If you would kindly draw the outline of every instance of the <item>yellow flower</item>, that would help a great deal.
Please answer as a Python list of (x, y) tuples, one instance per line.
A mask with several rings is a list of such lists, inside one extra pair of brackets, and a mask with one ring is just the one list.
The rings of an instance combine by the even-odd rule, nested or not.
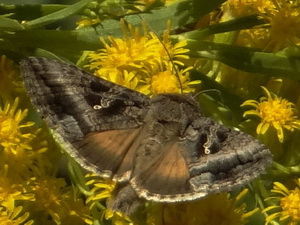
[(299, 1), (283, 1), (261, 0), (247, 1), (231, 0), (224, 6), (230, 6), (223, 9), (228, 13), (225, 15), (231, 14), (239, 16), (243, 16), (257, 14), (268, 23), (262, 27), (258, 26), (253, 29), (247, 29), (241, 31), (237, 41), (239, 45), (248, 46), (262, 49), (266, 51), (271, 51), (276, 52), (290, 46), (298, 45), (300, 42), (300, 20)]
[[(5, 165), (9, 166), (8, 175), (9, 176), (14, 179), (18, 179), (21, 177), (32, 176), (28, 174), (31, 173), (34, 166), (37, 166), (33, 163), (34, 157), (34, 152), (31, 147), (31, 142), (36, 135), (35, 135), (33, 127), (34, 123), (32, 122), (23, 122), (27, 115), (28, 109), (22, 110), (18, 108), (19, 99), (17, 97), (13, 103), (6, 102), (4, 109), (0, 108), (0, 167)], [(31, 132), (27, 129), (30, 128)]]
[(113, 222), (111, 222), (112, 224), (123, 225), (133, 225), (133, 223), (130, 218), (126, 216), (119, 212), (115, 212), (109, 209), (107, 209), (105, 210), (105, 214), (104, 216), (106, 220), (110, 220)]
[(152, 76), (152, 80), (151, 84), (153, 92), (153, 93), (157, 94), (158, 93), (180, 93), (180, 89), (178, 79), (175, 75), (173, 75), (171, 71), (162, 71)]
[[(126, 27), (124, 21), (121, 24), (123, 31), (123, 39), (110, 36), (108, 38), (109, 44), (102, 37), (101, 40), (104, 46), (105, 47), (97, 52), (89, 54), (90, 62), (87, 66), (93, 71), (95, 75), (129, 88), (140, 91), (139, 90), (144, 89), (139, 87), (141, 82), (142, 84), (146, 80), (150, 82), (153, 79), (148, 79), (147, 68), (155, 67), (158, 65), (168, 65), (172, 62), (173, 65), (183, 65), (182, 59), (183, 60), (188, 58), (187, 53), (189, 49), (183, 49), (187, 42), (183, 41), (179, 42), (174, 45), (170, 40), (170, 25), (166, 31), (165, 31), (161, 41), (154, 33), (150, 32), (144, 35), (141, 35), (139, 29), (135, 28), (130, 25)], [(183, 73), (187, 72), (190, 68), (184, 71)], [(174, 83), (168, 86), (174, 86)], [(185, 78), (184, 81), (189, 79)], [(151, 86), (148, 82), (147, 84)]]
[(136, 90), (141, 92), (147, 95), (153, 96), (162, 93), (189, 93), (195, 91), (195, 88), (191, 87), (192, 86), (200, 83), (200, 80), (190, 81), (189, 78), (189, 72), (187, 72), (193, 68), (189, 67), (183, 70), (177, 70), (177, 67), (170, 63), (166, 65), (161, 65), (157, 64), (147, 68), (145, 73), (148, 76), (139, 82), (146, 83), (140, 85)]
[(23, 214), (21, 214), (22, 210), (23, 210), (22, 206), (15, 207), (14, 209), (10, 211), (5, 208), (6, 207), (0, 206), (0, 224), (3, 225), (30, 225), (34, 223), (34, 221), (32, 220), (28, 220), (29, 216), (29, 214), (30, 213), (26, 212)]
[(33, 122), (23, 122), (22, 117), (27, 116), (27, 110), (17, 110), (16, 106), (19, 99), (16, 99), (13, 106), (9, 107), (8, 102), (3, 111), (0, 108), (0, 131), (2, 142), (0, 142), (0, 169), (4, 165), (8, 167), (7, 176), (16, 180), (22, 179), (23, 180), (33, 176), (37, 173), (41, 174), (45, 173), (45, 170), (49, 171), (50, 168), (57, 167), (57, 165), (51, 161), (58, 153), (61, 154), (58, 149), (51, 148), (50, 156), (45, 154), (48, 149), (48, 143), (46, 137), (48, 130), (44, 129), (37, 129), (33, 124)]
[(61, 178), (59, 179), (52, 177), (46, 177), (45, 175), (45, 177), (38, 179), (34, 177), (30, 179), (29, 184), (30, 185), (35, 196), (34, 209), (35, 211), (39, 211), (48, 213), (56, 224), (60, 224), (61, 218), (60, 219), (60, 214), (63, 210), (64, 205), (63, 204), (63, 194), (62, 190), (66, 185), (66, 184), (65, 180)]
[(89, 56), (91, 59), (90, 69), (95, 71), (95, 75), (99, 76), (105, 79), (117, 80), (119, 78), (113, 78), (111, 72), (112, 71), (117, 71), (114, 73), (116, 77), (120, 71), (121, 72), (125, 70), (129, 72), (143, 68), (143, 62), (151, 63), (151, 62), (160, 60), (159, 49), (161, 44), (155, 40), (151, 39), (149, 40), (146, 36), (126, 39), (124, 40), (110, 36), (108, 39), (111, 43), (111, 45), (108, 44), (102, 39), (105, 49), (101, 50), (97, 53), (93, 53)]
[(271, 93), (264, 87), (262, 87), (268, 97), (262, 97), (259, 102), (252, 100), (248, 100), (244, 102), (241, 106), (250, 106), (255, 107), (255, 110), (249, 110), (245, 112), (243, 116), (254, 115), (258, 116), (262, 119), (256, 130), (257, 134), (264, 134), (268, 130), (270, 126), (276, 129), (278, 138), (280, 142), (283, 142), (284, 136), (283, 129), (286, 129), (292, 131), (295, 129), (300, 129), (300, 121), (295, 114), (295, 108), (294, 104)]
[(300, 15), (299, 6), (297, 1), (282, 1), (281, 5), (278, 4), (276, 11), (273, 11), (264, 17), (270, 21), (270, 28), (268, 28), (269, 34), (268, 43), (270, 45), (265, 48), (272, 47), (273, 51), (275, 52), (289, 46), (296, 45), (300, 43)]
[(267, 224), (276, 219), (279, 219), (280, 222), (286, 222), (283, 224), (292, 225), (298, 225), (300, 222), (300, 189), (299, 191), (300, 185), (300, 179), (296, 179), (295, 182), (297, 186), (293, 190), (289, 190), (286, 186), (279, 182), (274, 182), (274, 186), (271, 192), (278, 196), (276, 196), (268, 198), (265, 200), (272, 201), (270, 200), (275, 200), (271, 206), (267, 207), (264, 211), (265, 212), (276, 211), (267, 216), (266, 222)]
[(32, 193), (28, 193), (28, 191), (26, 187), (22, 184), (22, 180), (20, 179), (21, 175), (19, 173), (19, 179), (15, 179), (8, 176), (7, 177), (8, 172), (8, 168), (9, 169), (7, 165), (2, 165), (0, 166), (4, 168), (1, 168), (0, 173), (0, 205), (3, 206), (10, 211), (12, 211), (16, 205), (16, 201), (20, 202), (21, 201), (32, 201), (34, 200), (34, 196)]
[[(148, 217), (148, 224), (151, 225), (161, 224), (168, 225), (225, 225), (236, 225), (245, 224), (246, 220), (259, 209), (255, 209), (249, 212), (246, 212), (246, 204), (241, 202), (241, 200), (249, 190), (245, 189), (238, 196), (234, 197), (230, 197), (230, 194), (226, 193), (211, 194), (204, 198), (197, 201), (191, 202), (173, 204), (163, 205), (163, 212), (158, 213), (156, 209), (157, 206), (154, 205), (150, 207)], [(160, 215), (163, 213), (163, 216)]]
[(17, 97), (12, 104), (8, 102), (5, 104), (4, 109), (0, 108), (0, 145), (4, 147), (10, 147), (18, 144), (25, 148), (31, 148), (27, 145), (23, 144), (26, 139), (29, 139), (35, 136), (30, 133), (22, 133), (22, 128), (31, 127), (35, 123), (31, 122), (26, 122), (22, 124), (21, 123), (27, 115), (28, 110), (26, 108), (25, 110), (17, 109), (19, 101), (19, 100)]
[[(90, 54), (91, 62), (91, 69), (102, 67), (99, 69), (106, 68), (111, 68), (126, 69), (129, 71), (136, 68), (141, 68), (146, 61), (151, 64), (151, 62), (156, 61), (160, 61), (161, 57), (162, 46), (158, 38), (154, 38), (148, 35), (142, 36), (139, 30), (134, 28), (129, 24), (128, 31), (124, 23), (121, 23), (124, 34), (123, 39), (111, 36), (107, 37), (110, 43), (109, 45), (102, 37), (101, 40), (104, 45), (104, 49), (100, 49), (98, 53)], [(132, 37), (128, 37), (129, 34)]]
[[(102, 72), (104, 73), (102, 74), (107, 74), (106, 79), (116, 84), (132, 89), (136, 89), (139, 81), (137, 74), (136, 76), (136, 71), (133, 71), (129, 72), (126, 70), (121, 71), (115, 68), (103, 68)], [(97, 72), (96, 73), (97, 75)]]
[(87, 186), (91, 187), (90, 194), (86, 201), (90, 208), (91, 209), (100, 204), (100, 208), (102, 216), (105, 220), (111, 220), (113, 225), (114, 224), (123, 225), (127, 225), (132, 224), (132, 221), (126, 216), (119, 212), (114, 212), (111, 210), (102, 206), (101, 202), (106, 201), (113, 197), (112, 196), (116, 186), (116, 183), (109, 179), (102, 179), (97, 176), (98, 175), (92, 174), (87, 174), (86, 177), (88, 180), (86, 184)]
[(40, 178), (34, 177), (29, 180), (28, 184), (31, 188), (32, 192), (35, 196), (35, 200), (30, 207), (33, 213), (35, 212), (38, 216), (35, 219), (38, 221), (46, 221), (50, 216), (53, 222), (58, 225), (61, 224), (73, 224), (69, 221), (77, 221), (76, 224), (82, 224), (86, 223), (91, 224), (88, 208), (76, 195), (77, 188), (68, 186), (63, 178), (57, 178), (43, 175), (45, 176)]
[[(161, 44), (161, 51), (160, 53), (162, 57), (161, 63), (165, 62), (169, 63), (171, 62), (176, 65), (180, 65), (182, 66), (184, 65), (183, 60), (189, 59), (189, 56), (186, 54), (190, 51), (188, 50), (190, 49), (184, 48), (187, 44), (187, 40), (182, 40), (174, 44), (170, 41), (171, 24), (169, 20), (167, 24), (167, 29), (163, 32)], [(159, 41), (159, 39), (156, 34), (152, 33), (154, 32), (149, 32), (149, 35), (154, 39)]]
[(255, 14), (260, 14), (265, 13), (269, 11), (271, 11), (275, 9), (274, 1), (270, 0), (242, 0), (244, 1), (238, 0), (229, 0), (224, 3), (222, 7), (223, 9), (226, 13), (230, 13), (233, 17), (240, 17), (247, 16)]
[(97, 176), (98, 175), (91, 174), (87, 174), (86, 176), (89, 180), (86, 184), (87, 186), (91, 186), (92, 187), (90, 191), (92, 193), (91, 196), (88, 197), (86, 201), (90, 206), (91, 208), (94, 207), (94, 206), (97, 201), (101, 201), (104, 199), (110, 198), (116, 186), (116, 183), (109, 179), (102, 179)]
[(74, 224), (78, 225), (85, 224), (83, 225), (89, 224), (89, 225), (93, 224), (92, 218), (90, 214), (90, 209), (86, 205), (83, 199), (84, 198), (78, 198), (80, 197), (69, 195), (71, 196), (65, 199), (66, 206), (65, 215), (61, 216), (62, 221), (61, 222), (62, 225), (74, 225)]

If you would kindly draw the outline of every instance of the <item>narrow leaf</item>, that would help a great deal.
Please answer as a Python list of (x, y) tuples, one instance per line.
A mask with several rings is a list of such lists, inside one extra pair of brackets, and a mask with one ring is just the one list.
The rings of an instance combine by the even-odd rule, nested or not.
[(65, 8), (55, 12), (39, 18), (29, 21), (25, 24), (27, 28), (31, 28), (29, 29), (40, 27), (54, 22), (65, 18), (74, 14), (75, 14), (82, 9), (93, 0), (82, 0), (78, 2)]
[(300, 58), (291, 56), (276, 55), (273, 53), (267, 53), (251, 48), (221, 44), (209, 42), (201, 41), (188, 41), (188, 48), (191, 49), (190, 55), (194, 57), (202, 57), (219, 61), (224, 63), (232, 67), (248, 72), (264, 74), (264, 75), (276, 77), (287, 77), (293, 79), (300, 80)]
[(21, 30), (25, 28), (16, 20), (12, 19), (2, 16), (0, 16), (0, 29), (3, 30), (10, 31)]

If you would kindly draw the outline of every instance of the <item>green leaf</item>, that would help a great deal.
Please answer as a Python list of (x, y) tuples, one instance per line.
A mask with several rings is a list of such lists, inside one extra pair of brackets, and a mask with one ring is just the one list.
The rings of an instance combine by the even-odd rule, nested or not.
[[(240, 30), (245, 29), (250, 29), (254, 27), (255, 26), (261, 25), (266, 23), (266, 21), (262, 19), (255, 15), (251, 15), (253, 16), (249, 16), (230, 20), (230, 21), (223, 22), (216, 24), (211, 25), (202, 29), (196, 30), (195, 30), (178, 35), (178, 38), (185, 39), (193, 39), (197, 40), (205, 38), (210, 35), (227, 32)], [(176, 37), (175, 35), (174, 38)]]
[(181, 2), (178, 7), (178, 12), (182, 12), (184, 11), (186, 12), (186, 16), (182, 18), (181, 19), (179, 25), (182, 25), (187, 24), (187, 20), (189, 23), (192, 18), (192, 21), (197, 21), (202, 17), (207, 14), (216, 9), (223, 3), (227, 0), (188, 0), (190, 1)]
[[(242, 119), (242, 110), (240, 106), (244, 100), (239, 96), (232, 93), (226, 88), (224, 86), (213, 79), (209, 78), (207, 75), (195, 70), (191, 70), (191, 76), (197, 79), (201, 80), (201, 86), (205, 88), (205, 93), (201, 94), (201, 91), (198, 97), (200, 101), (202, 109), (206, 115), (211, 115), (219, 110), (219, 108), (224, 108), (226, 105), (227, 113), (222, 112), (218, 114), (218, 118), (226, 125), (234, 126), (234, 124), (238, 124)], [(218, 92), (215, 91), (218, 90)]]
[(216, 60), (238, 69), (248, 72), (264, 74), (264, 75), (272, 77), (287, 77), (293, 79), (300, 80), (300, 57), (293, 57), (278, 55), (271, 53), (266, 53), (252, 48), (229, 45), (202, 41), (188, 41), (188, 48), (191, 50), (190, 55), (193, 57), (201, 57)]
[(25, 28), (16, 20), (8, 18), (4, 16), (0, 16), (0, 30), (10, 31), (21, 30)]
[[(83, 50), (94, 50), (101, 47), (101, 42), (99, 41), (99, 37), (105, 37), (109, 35), (114, 35), (115, 37), (122, 36), (120, 21), (111, 19), (104, 21), (99, 25), (95, 27), (88, 27), (72, 31), (60, 30), (49, 30), (35, 29), (34, 32), (32, 30), (28, 29), (16, 32), (14, 35), (8, 34), (4, 35), (3, 37), (6, 42), (10, 43), (8, 46), (14, 50), (17, 48), (21, 53), (30, 51), (34, 54), (36, 48), (44, 49), (46, 51), (52, 52), (57, 55), (63, 57), (69, 58), (73, 61), (77, 60)], [(182, 20), (187, 14), (187, 9), (183, 7), (183, 4), (197, 4), (193, 1), (187, 0), (189, 1), (184, 1), (154, 10), (149, 13), (143, 13), (136, 15), (125, 16), (125, 20), (135, 26), (141, 26), (144, 20), (149, 26), (149, 30), (156, 32), (157, 34), (161, 34), (166, 28), (168, 19), (172, 20), (173, 29), (179, 27)], [(29, 21), (26, 25), (31, 28), (38, 27), (62, 18), (66, 16), (65, 10), (69, 10), (68, 16), (76, 11), (73, 7), (74, 5), (35, 20)], [(216, 1), (211, 1), (210, 7), (216, 7), (220, 4), (220, 0)], [(197, 16), (200, 16), (207, 11), (203, 9)], [(84, 0), (85, 4), (89, 0)], [(199, 18), (195, 18), (194, 22), (198, 19)]]
[(28, 28), (31, 29), (41, 27), (43, 26), (54, 22), (65, 18), (74, 14), (75, 14), (81, 10), (88, 4), (94, 0), (82, 0), (78, 2), (65, 8), (55, 12), (39, 18), (29, 21), (25, 24), (27, 29)]
[[(35, 51), (34, 55), (39, 57), (43, 57), (51, 59), (55, 59), (60, 60), (61, 58), (57, 56), (57, 55), (52, 52), (45, 50), (46, 49), (37, 48)], [(71, 63), (68, 59), (64, 58), (64, 61)]]
[(101, 47), (101, 43), (97, 36), (91, 36), (95, 38), (95, 39), (89, 37), (89, 34), (85, 32), (81, 32), (80, 30), (71, 31), (61, 30), (35, 30), (34, 32), (31, 30), (24, 30), (20, 31), (17, 31), (13, 34), (3, 34), (2, 36), (3, 40), (0, 41), (0, 49), (4, 49), (8, 50), (22, 54), (30, 55), (34, 55), (37, 48), (43, 49), (59, 56), (67, 58), (74, 62), (80, 57), (82, 51), (87, 50), (95, 50)]
[[(158, 9), (152, 11), (148, 13), (143, 13), (132, 15), (125, 16), (124, 20), (129, 23), (136, 27), (142, 27), (142, 23), (146, 23), (150, 30), (158, 34), (160, 34), (166, 29), (167, 21), (171, 21), (172, 29), (174, 30), (180, 27), (193, 23), (197, 22), (201, 17), (220, 6), (220, 4), (225, 0), (187, 0), (185, 1), (180, 1)], [(92, 33), (91, 30), (95, 30), (98, 36), (107, 36), (108, 34), (113, 35), (117, 37), (122, 35), (119, 22), (115, 20), (105, 20), (99, 25), (94, 28), (91, 27), (85, 28), (87, 32)]]
[(27, 4), (23, 4), (21, 5), (0, 5), (0, 15), (8, 14), (12, 14), (11, 18), (15, 19), (19, 21), (26, 21), (35, 19), (60, 10), (65, 8), (69, 5), (48, 4), (42, 5), (35, 5), (37, 4), (31, 5)]

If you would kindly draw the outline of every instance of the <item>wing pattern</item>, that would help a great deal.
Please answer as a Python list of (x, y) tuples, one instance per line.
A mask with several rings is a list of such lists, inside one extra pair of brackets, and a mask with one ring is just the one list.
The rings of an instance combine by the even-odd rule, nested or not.
[(191, 200), (203, 197), (210, 193), (228, 191), (243, 186), (262, 173), (271, 160), (271, 153), (265, 146), (249, 135), (226, 127), (209, 118), (203, 116), (196, 101), (190, 95), (168, 94), (162, 94), (150, 99), (146, 96), (89, 74), (74, 66), (59, 61), (40, 58), (29, 57), (21, 62), (21, 70), (30, 96), (39, 113), (53, 131), (55, 139), (63, 144), (66, 151), (80, 163), (83, 167), (104, 177), (111, 177), (122, 184), (120, 188), (120, 193), (111, 204), (114, 209), (118, 210), (132, 211), (130, 205), (123, 203), (127, 201), (136, 204), (137, 201), (125, 199), (136, 195), (144, 199), (161, 202), (171, 202)]

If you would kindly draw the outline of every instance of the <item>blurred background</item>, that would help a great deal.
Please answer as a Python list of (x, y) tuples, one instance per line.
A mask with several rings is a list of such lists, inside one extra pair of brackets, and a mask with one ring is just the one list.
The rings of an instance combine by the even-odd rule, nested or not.
[(0, 4), (70, 4), (78, 1), (74, 0), (0, 0)]

